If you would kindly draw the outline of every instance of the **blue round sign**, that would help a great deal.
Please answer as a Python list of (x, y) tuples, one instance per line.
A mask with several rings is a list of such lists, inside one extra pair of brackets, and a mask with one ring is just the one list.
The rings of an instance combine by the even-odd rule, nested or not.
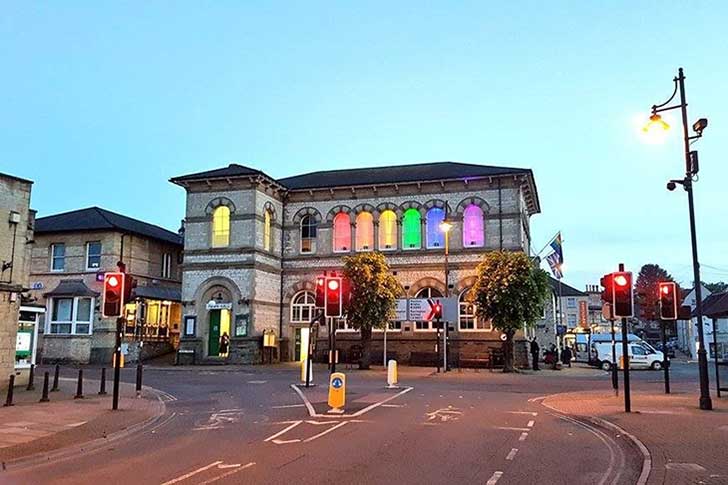
[(343, 386), (343, 382), (341, 378), (337, 377), (332, 380), (332, 386), (336, 389), (338, 389), (342, 387)]

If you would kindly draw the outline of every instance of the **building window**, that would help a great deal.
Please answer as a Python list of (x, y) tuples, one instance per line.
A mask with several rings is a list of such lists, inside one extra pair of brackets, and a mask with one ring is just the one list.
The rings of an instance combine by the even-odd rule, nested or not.
[(51, 298), (51, 315), (49, 329), (49, 334), (68, 334), (87, 335), (91, 333), (91, 325), (93, 314), (93, 298), (80, 297)]
[(577, 325), (577, 315), (573, 314), (568, 314), (567, 317), (567, 323), (569, 328), (575, 328)]
[(371, 213), (367, 212), (360, 212), (356, 218), (356, 251), (369, 251), (373, 249), (374, 243), (374, 238), (373, 217)]
[[(415, 297), (419, 299), (434, 298), (441, 298), (442, 294), (439, 290), (429, 287), (425, 287), (418, 291)], [(435, 330), (436, 328), (434, 322), (424, 321), (415, 321), (415, 329), (422, 331)]]
[(291, 309), (291, 323), (310, 323), (315, 315), (315, 297), (313, 293), (306, 291), (302, 291), (297, 293), (292, 300)]
[(481, 208), (474, 204), (467, 206), (463, 214), (463, 247), (480, 247), (484, 246), (484, 227), (483, 212)]
[(102, 247), (101, 242), (98, 241), (86, 242), (86, 270), (95, 270), (100, 268), (101, 256), (101, 251)]
[(334, 252), (348, 252), (351, 248), (351, 229), (350, 218), (348, 214), (340, 211), (335, 217), (333, 221), (333, 246)]
[(426, 213), (426, 248), (437, 248), (444, 247), (444, 234), (440, 227), (440, 223), (445, 219), (445, 212), (442, 208), (433, 207)]
[(419, 212), (417, 209), (411, 208), (404, 212), (402, 223), (402, 244), (403, 249), (419, 249), (421, 246), (421, 227), (420, 229), (421, 217)]
[(470, 291), (470, 287), (461, 293), (459, 297), (459, 330), (475, 330), (477, 326), (476, 308), (474, 304), (467, 301), (467, 298)]
[(65, 243), (56, 243), (51, 245), (51, 271), (64, 271), (65, 267)]
[(270, 251), (271, 247), (271, 214), (269, 210), (265, 210), (264, 215), (264, 221), (263, 246), (265, 251)]
[(567, 308), (571, 308), (570, 309), (576, 308), (576, 299), (572, 297), (568, 297), (570, 298), (567, 298)]
[(397, 218), (395, 212), (391, 210), (384, 210), (379, 217), (379, 223), (378, 246), (380, 250), (391, 250), (396, 249), (397, 245), (396, 241), (397, 225)]
[(306, 215), (301, 219), (300, 226), (300, 232), (301, 238), (300, 253), (315, 253), (316, 249), (317, 225), (315, 218), (311, 215)]
[(354, 328), (350, 325), (345, 317), (339, 317), (335, 318), (329, 318), (332, 324), (334, 329), (338, 332), (343, 331), (354, 331)]
[(213, 211), (212, 230), (212, 247), (216, 248), (229, 246), (230, 238), (230, 209), (226, 206), (219, 206)]
[(171, 278), (172, 255), (169, 253), (164, 253), (162, 256), (162, 267), (161, 278)]

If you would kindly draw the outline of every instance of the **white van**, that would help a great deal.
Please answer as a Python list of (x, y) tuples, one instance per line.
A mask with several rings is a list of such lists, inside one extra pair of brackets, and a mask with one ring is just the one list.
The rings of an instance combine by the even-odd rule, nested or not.
[[(632, 342), (628, 343), (630, 368), (660, 370), (663, 368), (664, 356), (662, 352), (656, 350), (647, 344), (642, 342)], [(611, 342), (599, 342), (591, 344), (596, 351), (599, 367), (606, 371), (610, 370), (614, 364), (612, 357), (612, 349)], [(622, 342), (618, 342), (616, 346), (616, 358), (618, 363), (622, 355)]]

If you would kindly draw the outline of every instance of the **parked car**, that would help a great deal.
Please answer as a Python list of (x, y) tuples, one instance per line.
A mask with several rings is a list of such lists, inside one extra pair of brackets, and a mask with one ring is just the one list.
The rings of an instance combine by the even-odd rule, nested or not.
[[(630, 368), (660, 370), (663, 368), (664, 356), (663, 352), (656, 350), (644, 342), (629, 342), (628, 348), (630, 364)], [(608, 372), (615, 363), (613, 360), (612, 348), (611, 343), (595, 343), (593, 346), (596, 353), (596, 359), (600, 368)], [(623, 354), (621, 342), (615, 346), (617, 364), (621, 359)]]

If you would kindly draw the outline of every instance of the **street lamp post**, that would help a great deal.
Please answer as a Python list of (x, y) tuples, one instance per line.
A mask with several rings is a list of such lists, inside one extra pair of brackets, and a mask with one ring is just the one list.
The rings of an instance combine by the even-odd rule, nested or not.
[[(440, 230), (444, 233), (444, 266), (445, 288), (445, 292), (444, 297), (449, 299), (449, 233), (453, 226), (453, 224), (447, 220), (447, 210), (446, 212), (446, 216), (441, 222), (439, 226)], [(444, 325), (443, 344), (443, 352), (444, 358), (443, 372), (449, 371), (447, 343), (449, 333), (448, 329), (450, 324), (443, 318)]]
[[(692, 127), (696, 134), (690, 136), (688, 130), (687, 101), (686, 101), (683, 69), (679, 67), (678, 76), (674, 78), (675, 89), (671, 97), (665, 102), (659, 105), (653, 105), (650, 121), (643, 131), (654, 129), (669, 130), (669, 125), (662, 120), (658, 113), (674, 109), (680, 109), (682, 117), (685, 164), (685, 175), (683, 179), (670, 180), (667, 185), (668, 190), (674, 190), (677, 184), (681, 184), (688, 195), (688, 199), (692, 252), (692, 259), (694, 278), (696, 302), (696, 315), (698, 322), (698, 353), (700, 392), (699, 407), (703, 410), (712, 410), (712, 402), (709, 390), (709, 379), (703, 327), (703, 319), (700, 268), (698, 257), (695, 214), (693, 192), (694, 178), (697, 174), (699, 169), (697, 151), (690, 151), (691, 142), (701, 137), (703, 130), (707, 127), (708, 121), (704, 118), (699, 119)], [(675, 97), (679, 93), (679, 104), (667, 106)]]

